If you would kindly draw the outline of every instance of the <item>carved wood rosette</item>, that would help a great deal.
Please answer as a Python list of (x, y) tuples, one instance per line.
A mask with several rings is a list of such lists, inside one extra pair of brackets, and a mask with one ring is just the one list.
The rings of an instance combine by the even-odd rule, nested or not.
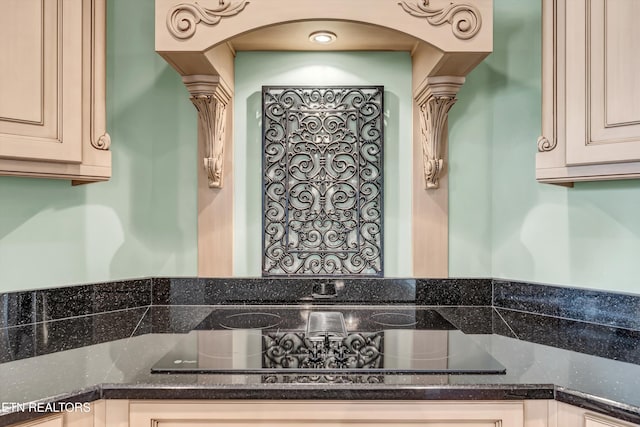
[(452, 3), (445, 7), (441, 8), (432, 7), (429, 0), (423, 0), (422, 2), (416, 1), (402, 1), (398, 3), (402, 9), (411, 15), (420, 18), (425, 18), (431, 25), (438, 26), (447, 23), (451, 24), (453, 33), (458, 39), (465, 40), (473, 38), (479, 31), (482, 25), (482, 21), (480, 11), (474, 6), (470, 4), (458, 4)]
[(205, 156), (203, 160), (204, 167), (208, 177), (208, 185), (212, 188), (222, 188), (223, 183), (225, 132), (228, 106), (233, 93), (219, 76), (201, 76), (184, 76), (183, 81), (191, 95), (190, 99), (198, 112), (198, 119), (201, 138), (205, 146)]
[(110, 135), (106, 132), (98, 138), (97, 139), (91, 138), (91, 146), (98, 150), (105, 150), (105, 151), (110, 149), (111, 141)]
[(445, 128), (447, 124), (448, 112), (457, 100), (456, 95), (459, 89), (465, 81), (465, 77), (453, 77), (446, 76), (427, 78), (426, 83), (418, 92), (415, 98), (418, 105), (420, 121), (420, 130), (423, 160), (425, 189), (439, 189), (439, 180), (444, 168), (445, 136)]
[(212, 26), (218, 24), (223, 17), (230, 17), (240, 13), (250, 1), (242, 0), (237, 1), (229, 0), (219, 0), (219, 7), (207, 8), (200, 5), (196, 2), (192, 3), (183, 3), (173, 6), (168, 12), (166, 22), (167, 28), (172, 35), (180, 39), (187, 39), (191, 37), (195, 34), (197, 24), (202, 23)]
[(537, 141), (538, 152), (547, 152), (551, 151), (555, 149), (557, 145), (557, 140), (554, 138), (551, 140), (544, 136), (540, 136)]

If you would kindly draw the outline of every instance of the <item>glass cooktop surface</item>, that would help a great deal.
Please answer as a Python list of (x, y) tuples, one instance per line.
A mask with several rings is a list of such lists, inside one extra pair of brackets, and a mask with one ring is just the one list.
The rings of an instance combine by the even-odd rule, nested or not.
[(344, 308), (286, 307), (217, 308), (192, 331), (186, 334), (183, 340), (152, 367), (152, 373), (221, 374), (260, 374), (266, 382), (276, 382), (280, 375), (298, 375), (297, 379), (343, 375), (367, 375), (370, 382), (377, 375), (435, 374), (506, 374), (505, 368), (487, 352), (433, 309), (367, 308)]

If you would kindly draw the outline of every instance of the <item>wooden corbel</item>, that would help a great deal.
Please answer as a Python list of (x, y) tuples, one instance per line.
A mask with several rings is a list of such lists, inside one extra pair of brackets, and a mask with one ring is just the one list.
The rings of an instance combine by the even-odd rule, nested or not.
[(444, 164), (445, 140), (444, 136), (447, 123), (448, 113), (457, 100), (456, 95), (460, 88), (464, 84), (465, 78), (454, 76), (427, 77), (421, 88), (419, 88), (415, 97), (419, 111), (421, 140), (423, 160), (425, 189), (435, 189), (439, 187), (439, 179), (442, 173)]
[(208, 185), (212, 188), (222, 188), (223, 180), (225, 133), (227, 108), (233, 93), (219, 76), (201, 75), (183, 76), (183, 81), (190, 94), (190, 99), (198, 112), (199, 131), (202, 133), (200, 138), (205, 145), (204, 167), (208, 177)]

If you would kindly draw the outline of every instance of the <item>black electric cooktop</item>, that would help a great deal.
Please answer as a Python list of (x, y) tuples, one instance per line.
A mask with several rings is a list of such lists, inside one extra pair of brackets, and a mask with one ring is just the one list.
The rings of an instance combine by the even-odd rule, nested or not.
[(434, 374), (506, 374), (505, 368), (468, 336), (458, 330), (435, 310), (416, 308), (386, 308), (336, 307), (322, 308), (310, 307), (278, 307), (224, 308), (216, 309), (182, 340), (179, 344), (152, 367), (152, 373), (219, 374), (260, 374), (265, 382), (280, 382), (283, 376), (295, 375), (296, 380), (352, 375), (365, 376), (366, 381), (371, 382), (379, 375)]

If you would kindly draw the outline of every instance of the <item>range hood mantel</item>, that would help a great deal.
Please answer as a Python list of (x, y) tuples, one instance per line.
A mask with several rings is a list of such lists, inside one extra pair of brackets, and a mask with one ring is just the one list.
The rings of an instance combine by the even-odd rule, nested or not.
[[(192, 86), (200, 79), (205, 84), (214, 77), (233, 92), (233, 55), (236, 50), (299, 49), (305, 38), (292, 36), (296, 31), (306, 34), (321, 27), (337, 27), (339, 33), (347, 32), (349, 36), (340, 38), (340, 43), (324, 46), (323, 50), (406, 50), (410, 45), (414, 60), (414, 94), (419, 114), (420, 141), (423, 153), (424, 188), (438, 188), (438, 179), (444, 170), (443, 130), (449, 109), (455, 103), (457, 90), (464, 81), (463, 77), (492, 51), (492, 0), (467, 0), (455, 2), (435, 0), (403, 0), (399, 2), (384, 0), (329, 0), (321, 2), (306, 0), (225, 0), (194, 1), (156, 0), (156, 49)], [(220, 151), (227, 143), (224, 122), (227, 101), (220, 99), (218, 86), (210, 86), (211, 93), (199, 92), (191, 97), (199, 113), (200, 128), (206, 139), (207, 156), (204, 160), (211, 187), (220, 187), (222, 179), (212, 179), (212, 174), (223, 173)], [(449, 87), (445, 92), (439, 91), (443, 83)], [(371, 36), (381, 32), (385, 33), (383, 38)], [(436, 75), (437, 87), (431, 83)]]
[[(446, 241), (447, 220), (446, 155), (447, 116), (466, 75), (493, 50), (493, 0), (277, 0), (155, 0), (155, 49), (182, 77), (198, 112), (200, 166), (199, 179), (199, 263), (217, 257), (229, 259), (230, 248), (219, 243), (232, 240), (232, 231), (224, 229), (225, 236), (210, 234), (208, 243), (200, 242), (201, 227), (227, 226), (232, 214), (232, 195), (221, 196), (231, 184), (233, 118), (231, 114), (234, 97), (234, 58), (236, 50), (385, 50), (410, 51), (412, 58), (413, 121), (413, 210), (427, 212), (430, 218), (425, 227), (440, 227), (436, 233)], [(338, 34), (336, 42), (323, 46), (315, 46), (308, 42), (308, 34), (318, 30), (326, 30)], [(426, 271), (433, 277), (446, 277), (446, 257), (438, 255), (436, 263), (445, 267)], [(229, 261), (226, 268), (216, 271), (199, 268), (199, 275), (232, 275)], [(414, 246), (414, 273), (425, 274), (415, 269), (416, 259)]]

